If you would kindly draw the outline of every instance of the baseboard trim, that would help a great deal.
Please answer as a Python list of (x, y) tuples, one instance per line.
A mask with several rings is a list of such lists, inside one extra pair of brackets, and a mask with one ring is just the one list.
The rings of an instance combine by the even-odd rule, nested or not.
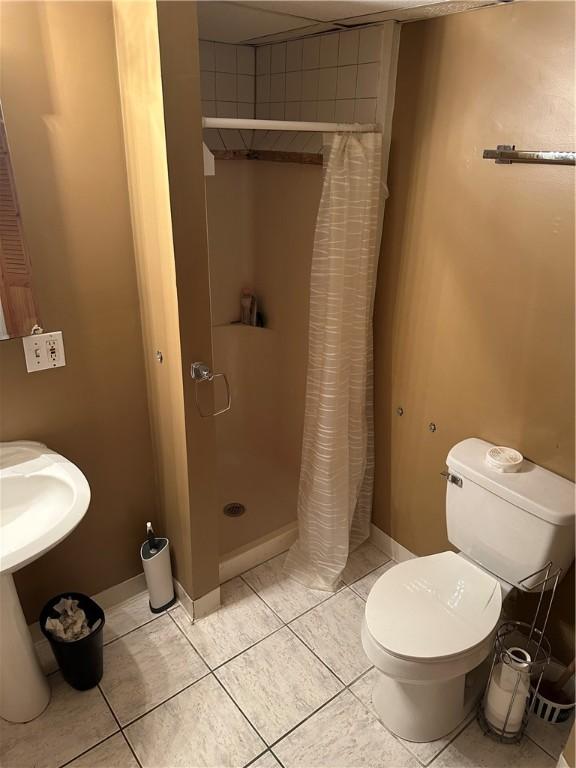
[(219, 579), (221, 584), (281, 553), (288, 549), (297, 539), (297, 523), (293, 522), (262, 538), (230, 553), (220, 562), (219, 573)]
[(396, 562), (402, 562), (408, 560), (413, 559), (417, 556), (372, 523), (371, 526), (371, 539), (375, 546), (381, 550)]

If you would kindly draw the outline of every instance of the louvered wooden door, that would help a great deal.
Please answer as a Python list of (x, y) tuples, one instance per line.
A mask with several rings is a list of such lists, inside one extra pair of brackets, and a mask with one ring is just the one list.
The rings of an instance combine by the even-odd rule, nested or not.
[(0, 297), (8, 336), (20, 336), (29, 335), (33, 327), (38, 321), (32, 286), (32, 278), (31, 263), (24, 246), (24, 241), (16, 192), (10, 159), (4, 123), (0, 111)]

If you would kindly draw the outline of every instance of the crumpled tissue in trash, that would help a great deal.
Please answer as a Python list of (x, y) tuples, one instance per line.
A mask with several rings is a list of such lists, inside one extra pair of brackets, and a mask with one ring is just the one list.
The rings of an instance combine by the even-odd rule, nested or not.
[(47, 618), (45, 625), (46, 630), (59, 640), (66, 642), (76, 641), (88, 635), (97, 628), (100, 623), (99, 619), (92, 628), (89, 628), (84, 610), (78, 607), (78, 600), (70, 598), (62, 598), (52, 609), (61, 615), (57, 618)]

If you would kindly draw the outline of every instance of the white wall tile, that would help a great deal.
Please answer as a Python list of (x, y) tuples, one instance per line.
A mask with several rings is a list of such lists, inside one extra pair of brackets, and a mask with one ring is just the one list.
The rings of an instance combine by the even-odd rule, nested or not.
[(255, 49), (250, 46), (240, 45), (236, 46), (237, 64), (237, 70), (239, 74), (255, 75)]
[(221, 101), (236, 101), (237, 97), (236, 80), (236, 76), (228, 73), (216, 72), (215, 76), (216, 92), (216, 100)]
[(201, 77), (201, 95), (204, 100), (215, 100), (215, 74), (212, 72), (201, 72), (200, 79)]
[(294, 71), (302, 69), (302, 60), (303, 40), (287, 41), (286, 64), (286, 71)]
[(270, 120), (285, 120), (284, 111), (284, 103), (270, 103)]
[(226, 148), (230, 150), (243, 150), (247, 148), (242, 137), (239, 131), (234, 129), (221, 129), (220, 132), (221, 136)]
[(382, 27), (370, 27), (359, 31), (359, 63), (380, 62), (381, 53)]
[(322, 69), (319, 72), (319, 77), (318, 98), (322, 100), (336, 99), (337, 81), (337, 76), (338, 70), (335, 66), (330, 68)]
[(302, 102), (301, 108), (300, 119), (303, 121), (316, 121), (318, 112), (318, 103), (315, 101), (311, 101), (309, 102)]
[(356, 64), (358, 60), (359, 42), (359, 30), (353, 30), (340, 33), (338, 64), (340, 66), (354, 64)]
[(271, 73), (280, 73), (286, 71), (286, 43), (279, 43), (271, 46)]
[[(339, 67), (338, 70), (337, 91), (336, 95), (338, 99), (342, 99), (355, 98), (356, 94), (357, 66), (348, 66), (344, 67)], [(362, 65), (366, 67), (371, 65)]]
[(290, 151), (290, 147), (294, 139), (294, 132), (288, 131), (284, 132), (280, 132), (280, 135), (275, 145), (274, 149), (278, 151)]
[(270, 101), (270, 75), (257, 75), (256, 80), (256, 101), (265, 103)]
[(237, 75), (237, 100), (240, 102), (253, 102), (255, 97), (254, 87), (255, 89), (254, 77), (250, 75)]
[(303, 148), (306, 153), (318, 154), (321, 152), (323, 144), (323, 138), (321, 133), (313, 133)]
[(352, 99), (348, 100), (336, 100), (335, 118), (336, 122), (354, 122), (355, 101)]
[(335, 121), (335, 100), (330, 100), (328, 101), (318, 101), (318, 112), (317, 117), (318, 121), (323, 122), (331, 122)]
[(258, 75), (262, 74), (266, 74), (270, 72), (271, 60), (271, 48), (268, 44), (267, 46), (259, 46), (256, 50), (256, 72)]
[(336, 34), (329, 34), (320, 36), (320, 67), (330, 67), (337, 66), (338, 62), (339, 36), (336, 32)]
[(302, 73), (298, 71), (299, 72), (288, 72), (286, 75), (286, 101), (298, 101), (301, 99), (302, 83)]
[(238, 118), (250, 119), (254, 119), (254, 102), (246, 102), (244, 103), (237, 103), (237, 114)]
[(203, 129), (203, 137), (205, 142), (210, 149), (215, 150), (220, 150), (225, 149), (224, 143), (223, 143), (218, 129)]
[(222, 43), (215, 43), (215, 68), (217, 72), (231, 73), (235, 74), (237, 70), (236, 53), (236, 46)]
[(265, 120), (270, 118), (270, 103), (263, 103), (257, 102), (255, 106), (255, 111), (256, 119), (263, 119)]
[(202, 100), (202, 115), (205, 117), (216, 117), (216, 105), (215, 101), (211, 100)]
[(285, 73), (277, 73), (270, 76), (270, 102), (283, 102), (285, 99), (286, 88), (285, 87)]
[(237, 118), (237, 106), (236, 102), (226, 101), (216, 101), (216, 107), (217, 117)]
[(376, 120), (376, 115), (377, 99), (357, 99), (355, 103), (355, 108), (354, 119), (356, 122), (369, 123), (374, 123)]
[(300, 152), (304, 151), (304, 147), (306, 146), (310, 139), (313, 134), (309, 132), (298, 132), (292, 142), (290, 146), (290, 151)]
[(199, 40), (200, 62), (200, 67), (202, 71), (215, 71), (215, 53), (214, 48), (215, 44), (210, 41)]
[(304, 71), (302, 79), (302, 101), (318, 100), (319, 70), (311, 70), (309, 71)]
[(376, 98), (378, 94), (379, 64), (375, 63), (363, 64), (358, 66), (358, 73), (356, 94), (356, 98)]
[(303, 39), (303, 61), (302, 65), (305, 70), (319, 67), (320, 49), (320, 42), (318, 37), (314, 37), (312, 38)]
[(287, 120), (296, 121), (300, 120), (300, 102), (287, 102), (285, 105), (285, 119)]

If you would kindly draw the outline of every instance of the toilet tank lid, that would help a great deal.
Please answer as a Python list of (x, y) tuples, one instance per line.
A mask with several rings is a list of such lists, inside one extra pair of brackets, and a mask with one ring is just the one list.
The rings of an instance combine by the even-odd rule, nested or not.
[(525, 459), (519, 471), (512, 473), (501, 473), (489, 467), (485, 462), (486, 451), (494, 445), (478, 438), (470, 438), (457, 443), (449, 452), (446, 464), (451, 471), (477, 484), (501, 498), (550, 523), (561, 526), (573, 526), (576, 512), (575, 505), (575, 487), (574, 483)]

